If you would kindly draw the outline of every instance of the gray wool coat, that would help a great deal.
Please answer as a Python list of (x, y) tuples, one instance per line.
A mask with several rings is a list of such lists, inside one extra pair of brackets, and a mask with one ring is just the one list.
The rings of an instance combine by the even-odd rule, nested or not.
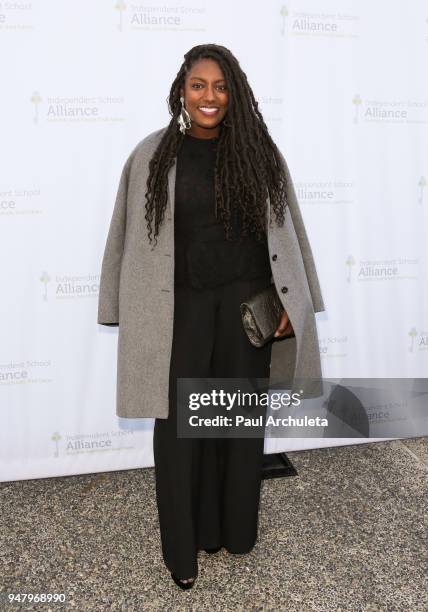
[[(138, 143), (129, 156), (123, 168), (108, 233), (102, 262), (98, 308), (98, 323), (102, 325), (118, 325), (116, 412), (119, 417), (168, 418), (169, 373), (172, 341), (174, 306), (174, 203), (176, 163), (170, 168), (168, 180), (168, 207), (159, 233), (156, 247), (148, 241), (144, 206), (149, 160), (155, 151), (166, 127), (150, 134)], [(270, 216), (270, 203), (267, 197), (268, 243), (272, 273), (272, 279), (295, 332), (295, 337), (283, 338), (273, 340), (269, 383), (281, 389), (301, 390), (303, 381), (308, 381), (303, 388), (305, 397), (318, 397), (322, 392), (320, 353), (314, 312), (325, 310), (313, 256), (287, 165), (282, 156), (289, 184), (287, 195), (288, 206), (283, 227), (277, 226), (274, 215)], [(293, 386), (279, 386), (282, 380), (293, 381)]]

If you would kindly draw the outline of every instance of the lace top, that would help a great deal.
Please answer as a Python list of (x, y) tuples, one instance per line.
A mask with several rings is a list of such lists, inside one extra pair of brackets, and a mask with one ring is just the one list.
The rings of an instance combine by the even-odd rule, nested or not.
[(236, 238), (227, 241), (223, 223), (215, 215), (214, 171), (218, 138), (205, 139), (197, 138), (186, 133), (177, 155), (174, 216), (175, 238), (175, 285), (189, 285), (195, 288), (204, 288), (215, 287), (239, 278), (244, 279), (253, 279), (261, 276), (270, 279), (271, 271), (266, 236), (259, 242), (251, 233), (240, 241)]

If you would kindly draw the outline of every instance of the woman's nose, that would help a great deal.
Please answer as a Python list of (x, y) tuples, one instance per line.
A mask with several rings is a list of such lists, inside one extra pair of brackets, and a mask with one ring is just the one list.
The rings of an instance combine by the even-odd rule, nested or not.
[(207, 101), (211, 101), (215, 100), (215, 92), (214, 87), (208, 86), (205, 92), (205, 97)]

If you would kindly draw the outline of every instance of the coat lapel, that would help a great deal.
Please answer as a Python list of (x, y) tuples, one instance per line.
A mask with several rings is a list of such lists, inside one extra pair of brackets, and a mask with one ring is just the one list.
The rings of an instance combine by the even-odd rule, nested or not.
[(270, 226), (270, 199), (268, 194), (266, 201), (266, 226), (267, 230), (266, 231), (267, 235), (269, 234)]
[(174, 162), (168, 173), (168, 197), (170, 208), (170, 213), (173, 220), (174, 218), (175, 196), (176, 167), (177, 165), (177, 155), (174, 159)]

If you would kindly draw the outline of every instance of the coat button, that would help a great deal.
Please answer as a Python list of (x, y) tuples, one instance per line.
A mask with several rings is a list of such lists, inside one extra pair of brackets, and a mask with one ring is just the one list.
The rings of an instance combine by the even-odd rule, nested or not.
[(285, 286), (284, 285), (281, 289), (282, 293), (286, 293), (288, 292), (288, 288)]
[(277, 260), (277, 254), (275, 254), (272, 256), (272, 260), (275, 261)]

